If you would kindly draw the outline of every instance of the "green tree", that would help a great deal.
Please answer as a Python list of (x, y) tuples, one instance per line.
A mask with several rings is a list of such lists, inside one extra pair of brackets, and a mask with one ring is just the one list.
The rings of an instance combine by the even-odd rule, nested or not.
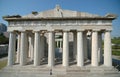
[(9, 40), (9, 39), (4, 36), (2, 32), (0, 35), (0, 44), (8, 44)]
[(112, 39), (112, 43), (115, 44), (119, 44), (120, 46), (120, 37), (115, 37)]

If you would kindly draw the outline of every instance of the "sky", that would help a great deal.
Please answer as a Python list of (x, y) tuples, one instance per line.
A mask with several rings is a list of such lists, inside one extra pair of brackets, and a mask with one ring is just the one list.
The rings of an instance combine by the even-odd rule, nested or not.
[(118, 16), (116, 20), (113, 21), (113, 30), (111, 34), (112, 34), (112, 37), (120, 37), (120, 0), (0, 0), (0, 23), (3, 23), (7, 25), (8, 26), (7, 22), (2, 19), (2, 16), (9, 15), (14, 15), (18, 14), (22, 16), (22, 15), (26, 15), (32, 12), (33, 11), (37, 11), (39, 12), (51, 9), (53, 9), (57, 4), (60, 5), (61, 8), (64, 9), (72, 10), (82, 12), (87, 12), (93, 14), (97, 14), (103, 16), (107, 14), (108, 13), (116, 14)]

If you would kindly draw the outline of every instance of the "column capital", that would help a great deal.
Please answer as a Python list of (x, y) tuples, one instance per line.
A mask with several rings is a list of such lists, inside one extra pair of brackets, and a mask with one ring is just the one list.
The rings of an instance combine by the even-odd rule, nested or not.
[(21, 33), (25, 33), (27, 31), (20, 31)]
[(99, 32), (101, 30), (99, 29), (93, 29), (92, 32)]
[(34, 33), (38, 32), (39, 33), (41, 31), (33, 31)]
[(47, 31), (49, 34), (49, 32), (54, 33), (56, 32), (53, 30), (54, 31), (50, 30), (52, 31)]
[(82, 32), (86, 30), (83, 29), (79, 29), (81, 30), (77, 30), (77, 32)]
[(9, 33), (17, 33), (14, 31), (9, 31)]
[(63, 32), (69, 32), (71, 30), (63, 30)]
[(44, 36), (44, 33), (40, 33), (41, 36)]
[(51, 30), (47, 30), (47, 32), (54, 32), (56, 30), (53, 29), (49, 29)]
[(24, 29), (20, 30), (18, 31), (20, 32), (26, 32), (26, 30)]
[(105, 30), (105, 32), (111, 32), (113, 30)]

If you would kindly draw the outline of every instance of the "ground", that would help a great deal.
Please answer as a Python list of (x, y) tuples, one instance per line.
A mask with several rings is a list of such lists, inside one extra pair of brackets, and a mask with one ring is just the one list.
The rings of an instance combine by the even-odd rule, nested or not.
[(1, 58), (0, 61), (0, 69), (1, 69), (7, 65), (7, 57), (3, 58)]

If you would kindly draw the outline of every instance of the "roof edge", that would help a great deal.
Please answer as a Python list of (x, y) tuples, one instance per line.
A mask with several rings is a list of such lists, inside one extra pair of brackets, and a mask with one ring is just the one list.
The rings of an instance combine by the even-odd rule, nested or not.
[(52, 17), (42, 18), (28, 18), (14, 17), (3, 17), (4, 20), (8, 21), (19, 20), (17, 21), (28, 20), (74, 20), (72, 19), (81, 20), (113, 20), (117, 18), (115, 17), (56, 17), (50, 18)]

